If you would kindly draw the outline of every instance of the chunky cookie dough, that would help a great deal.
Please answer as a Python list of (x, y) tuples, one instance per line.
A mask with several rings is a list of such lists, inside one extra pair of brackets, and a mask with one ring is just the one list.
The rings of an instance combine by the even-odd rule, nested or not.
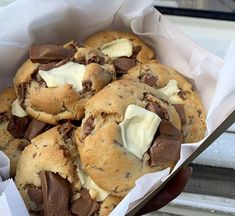
[[(76, 139), (80, 155), (81, 167), (87, 175), (91, 177), (99, 187), (108, 192), (114, 196), (125, 196), (128, 192), (135, 184), (135, 180), (146, 173), (158, 171), (168, 167), (173, 167), (179, 158), (181, 139), (181, 123), (180, 118), (175, 108), (169, 102), (166, 96), (159, 91), (145, 84), (123, 80), (113, 82), (106, 87), (88, 101), (85, 106), (86, 113), (81, 126), (76, 132)], [(154, 135), (151, 139), (151, 143), (150, 148), (145, 149), (143, 156), (142, 153), (137, 156), (129, 151), (129, 149), (124, 146), (121, 125), (124, 121), (128, 107), (134, 106), (152, 113), (149, 118), (153, 120), (155, 116), (161, 119), (160, 125), (155, 125), (153, 131)], [(134, 136), (128, 136), (129, 132), (133, 131), (132, 126), (139, 127), (138, 131), (145, 135), (145, 127), (142, 127), (145, 122), (136, 111), (132, 111), (132, 117), (129, 116), (132, 122), (137, 122), (140, 124), (126, 124), (126, 135), (135, 143)], [(146, 111), (140, 111), (143, 113)]]
[(137, 64), (147, 62), (151, 60), (155, 59), (154, 51), (139, 38), (133, 34), (128, 32), (106, 31), (108, 32), (100, 32), (91, 36), (84, 41), (85, 45), (92, 48), (99, 49), (103, 53), (113, 59), (113, 63), (117, 72), (117, 75), (121, 75), (126, 73), (129, 69), (133, 67)]
[(73, 41), (63, 46), (49, 45), (40, 45), (30, 47), (29, 52), (30, 57), (20, 68), (17, 72), (14, 81), (14, 85), (16, 90), (19, 103), (26, 113), (36, 119), (51, 124), (57, 124), (63, 120), (78, 120), (84, 116), (84, 103), (93, 95), (102, 89), (102, 88), (115, 79), (115, 70), (111, 59), (97, 50), (81, 47)]
[(139, 65), (129, 70), (127, 74), (121, 78), (125, 80), (130, 80), (139, 82), (144, 83), (160, 91), (167, 96), (170, 102), (176, 109), (181, 119), (182, 126), (183, 140), (184, 143), (188, 143), (197, 142), (201, 140), (204, 136), (206, 128), (205, 117), (206, 115), (200, 98), (196, 91), (193, 90), (191, 84), (180, 74), (176, 71), (166, 66), (156, 63), (153, 62)]

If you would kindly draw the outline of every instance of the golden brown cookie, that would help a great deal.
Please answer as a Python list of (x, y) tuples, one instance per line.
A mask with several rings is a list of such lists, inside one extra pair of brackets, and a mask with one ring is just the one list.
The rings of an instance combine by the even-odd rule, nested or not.
[[(182, 124), (183, 140), (184, 143), (190, 143), (200, 141), (204, 136), (206, 129), (206, 125), (205, 120), (206, 116), (201, 99), (196, 91), (192, 89), (192, 85), (179, 73), (173, 69), (163, 65), (156, 63), (152, 62), (136, 66), (127, 72), (129, 73), (123, 76), (122, 79), (135, 81), (148, 84), (148, 85), (157, 89), (165, 88), (170, 80), (176, 80), (178, 88), (178, 93), (174, 97), (171, 102), (175, 107), (179, 114), (180, 115)], [(168, 93), (172, 90), (168, 87)]]
[[(137, 64), (147, 62), (155, 59), (154, 51), (146, 44), (142, 40), (132, 33), (128, 32), (108, 31), (100, 32), (93, 35), (86, 39), (84, 43), (86, 46), (97, 49), (109, 56), (114, 60), (113, 63), (118, 75), (121, 75), (127, 72), (131, 68)], [(112, 54), (110, 51), (110, 46), (112, 50)], [(113, 53), (114, 50), (119, 53)], [(107, 46), (109, 50), (107, 52)]]
[[(158, 171), (168, 167), (173, 167), (179, 158), (181, 134), (180, 135), (181, 125), (179, 116), (173, 105), (169, 104), (167, 97), (160, 92), (145, 84), (124, 80), (120, 80), (112, 83), (107, 86), (87, 102), (85, 106), (86, 113), (81, 126), (76, 132), (76, 138), (82, 167), (85, 173), (93, 179), (97, 185), (114, 196), (125, 196), (134, 185), (136, 180), (141, 176), (147, 173)], [(120, 123), (124, 120), (124, 116), (127, 109), (130, 104), (133, 104), (155, 113), (161, 117), (162, 121), (153, 141), (152, 147), (150, 147), (141, 159), (131, 153), (124, 147), (121, 132)], [(173, 136), (177, 137), (175, 142), (170, 142)], [(142, 130), (142, 135), (146, 132)], [(173, 130), (175, 134), (170, 134)], [(161, 139), (156, 140), (159, 136)]]
[(78, 120), (84, 116), (84, 109), (83, 107), (88, 98), (95, 94), (111, 81), (115, 79), (115, 70), (110, 59), (98, 51), (93, 49), (80, 47), (75, 42), (71, 42), (63, 46), (47, 45), (32, 46), (29, 51), (30, 57), (19, 69), (16, 74), (14, 81), (14, 85), (21, 105), (29, 115), (38, 120), (52, 124), (57, 124), (61, 120)]

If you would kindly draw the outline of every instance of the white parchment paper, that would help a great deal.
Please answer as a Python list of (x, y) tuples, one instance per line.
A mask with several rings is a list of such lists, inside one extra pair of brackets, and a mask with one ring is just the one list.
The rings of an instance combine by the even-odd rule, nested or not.
[[(155, 50), (159, 62), (167, 65), (179, 71), (189, 79), (200, 95), (207, 113), (207, 129), (206, 136), (210, 134), (226, 117), (234, 108), (235, 100), (235, 69), (234, 64), (235, 60), (233, 57), (226, 61), (226, 65), (217, 57), (201, 48), (153, 8), (152, 0), (96, 0), (88, 0), (84, 1), (70, 0), (18, 0), (5, 7), (0, 9), (0, 88), (12, 85), (12, 79), (16, 70), (27, 57), (27, 50), (31, 44), (48, 43), (57, 43), (62, 44), (72, 39), (79, 41), (83, 41), (86, 37), (96, 32), (104, 30), (119, 30), (131, 31), (138, 35)], [(168, 169), (161, 172), (146, 175), (138, 180), (135, 187), (123, 200), (115, 209), (111, 215), (124, 215), (128, 209), (139, 199), (161, 183), (163, 178), (168, 175), (169, 171)], [(202, 142), (192, 144), (183, 144), (181, 151), (181, 158), (177, 166), (189, 156)]]

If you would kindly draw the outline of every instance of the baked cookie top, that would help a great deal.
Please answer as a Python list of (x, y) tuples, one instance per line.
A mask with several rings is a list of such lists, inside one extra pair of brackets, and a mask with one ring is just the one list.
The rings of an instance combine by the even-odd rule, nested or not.
[(117, 72), (117, 75), (121, 75), (127, 72), (131, 68), (137, 64), (146, 62), (155, 59), (154, 51), (146, 44), (139, 38), (135, 35), (129, 32), (107, 31), (103, 32), (100, 32), (93, 35), (86, 39), (84, 43), (86, 46), (97, 49), (99, 50), (113, 59), (114, 59), (113, 63)]
[[(76, 132), (76, 139), (79, 151), (82, 168), (86, 174), (92, 178), (98, 186), (113, 195), (120, 196), (125, 196), (134, 185), (136, 180), (141, 176), (149, 172), (153, 172), (161, 170), (168, 167), (173, 167), (178, 160), (179, 156), (181, 141), (181, 124), (179, 116), (174, 106), (170, 105), (166, 96), (153, 88), (145, 84), (123, 80), (112, 82), (87, 102), (85, 106), (86, 113), (81, 126)], [(152, 125), (155, 121), (155, 116), (161, 120), (159, 129), (155, 128), (152, 139), (148, 144), (150, 145), (143, 151), (141, 156), (128, 148), (124, 143), (124, 137), (130, 142), (134, 140), (127, 135), (132, 134), (138, 138), (137, 143), (144, 142), (149, 137), (144, 135), (152, 130)], [(133, 116), (128, 124), (127, 120), (127, 111), (130, 107), (134, 107), (130, 113), (132, 116), (136, 110), (141, 114), (136, 118)], [(133, 124), (135, 126), (133, 132), (131, 128)], [(146, 118), (150, 121), (145, 122)], [(122, 127), (127, 129), (123, 131)], [(142, 124), (145, 126), (143, 129)]]
[(130, 80), (138, 82), (144, 83), (156, 89), (161, 90), (164, 94), (171, 95), (170, 99), (170, 103), (175, 107), (181, 118), (183, 138), (183, 142), (186, 143), (198, 142), (203, 138), (206, 130), (206, 122), (205, 124), (206, 114), (202, 102), (197, 92), (193, 89), (191, 84), (178, 72), (173, 69), (155, 62), (150, 62), (145, 64), (139, 65), (129, 70), (127, 74), (121, 78), (125, 80)]
[(99, 51), (89, 48), (80, 47), (73, 41), (62, 46), (50, 45), (44, 45), (32, 46), (29, 51), (30, 57), (19, 69), (16, 74), (14, 81), (14, 84), (20, 104), (26, 112), (34, 118), (38, 120), (52, 124), (57, 124), (61, 120), (78, 120), (84, 116), (84, 103), (93, 95), (102, 89), (106, 85), (113, 80), (115, 80), (115, 70), (110, 59)]
[(42, 134), (31, 140), (31, 144), (26, 147), (20, 157), (15, 178), (16, 184), (26, 204), (28, 209), (40, 215), (40, 212), (46, 215), (68, 215), (69, 213), (75, 215), (91, 215), (98, 212), (100, 216), (107, 216), (118, 203), (121, 199), (107, 194), (102, 200), (95, 200), (95, 190), (89, 190), (87, 187), (83, 186), (83, 180), (80, 176), (79, 167), (79, 158), (76, 144), (73, 138), (75, 128), (71, 124), (67, 123), (65, 124), (56, 126)]

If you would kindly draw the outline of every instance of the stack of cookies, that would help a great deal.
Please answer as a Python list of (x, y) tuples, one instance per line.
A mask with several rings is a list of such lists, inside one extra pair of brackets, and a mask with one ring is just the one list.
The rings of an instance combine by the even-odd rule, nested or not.
[(198, 94), (193, 90), (191, 84), (180, 74), (174, 70), (158, 63), (155, 57), (154, 51), (135, 35), (125, 32), (109, 32), (99, 32), (85, 40), (83, 45), (73, 41), (62, 46), (49, 44), (41, 45), (34, 45), (29, 48), (29, 59), (19, 68), (14, 78), (14, 88), (8, 88), (3, 90), (0, 96), (0, 149), (9, 156), (11, 163), (11, 173), (30, 213), (34, 215), (44, 215), (105, 216), (109, 214), (122, 199), (134, 186), (137, 179), (147, 173), (159, 171), (168, 167), (172, 169), (180, 158), (181, 144), (197, 142), (203, 138), (206, 129), (205, 118), (205, 112)]

